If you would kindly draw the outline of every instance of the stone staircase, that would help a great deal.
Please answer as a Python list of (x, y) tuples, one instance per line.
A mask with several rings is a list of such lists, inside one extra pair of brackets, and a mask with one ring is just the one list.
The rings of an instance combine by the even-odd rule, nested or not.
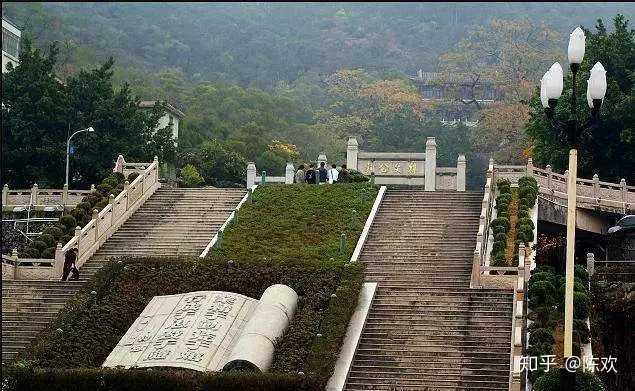
[(360, 258), (366, 265), (366, 280), (379, 283), (347, 380), (346, 390), (508, 390), (512, 307), (512, 292), (493, 290), (473, 290), (469, 288), (473, 255), (482, 195), (476, 192), (428, 192), (417, 190), (388, 190), (373, 224)]
[(73, 295), (111, 258), (122, 256), (154, 256), (199, 255), (245, 194), (243, 189), (198, 188), (194, 189), (160, 188), (146, 202), (80, 269), (80, 280), (67, 282), (26, 280), (2, 282), (2, 362), (4, 363), (14, 358), (22, 350), (56, 317), (58, 312)]

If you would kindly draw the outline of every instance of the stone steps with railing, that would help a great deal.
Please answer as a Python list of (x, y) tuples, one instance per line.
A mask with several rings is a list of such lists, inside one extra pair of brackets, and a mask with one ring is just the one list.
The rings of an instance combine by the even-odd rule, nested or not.
[(38, 333), (54, 320), (58, 312), (75, 293), (111, 258), (122, 256), (152, 256), (199, 255), (245, 194), (244, 189), (221, 189), (213, 188), (191, 189), (162, 188), (155, 191), (142, 206), (123, 223), (88, 260), (80, 266), (80, 280), (63, 282), (54, 280), (23, 280), (3, 281), (2, 294), (2, 361), (6, 362), (15, 358), (17, 354), (28, 346)]
[(473, 253), (482, 197), (482, 193), (470, 192), (427, 192), (412, 190), (387, 190), (359, 259), (366, 263), (365, 280), (379, 283), (347, 378), (345, 390), (440, 390), (508, 390), (512, 309), (512, 293), (493, 289), (470, 289)]

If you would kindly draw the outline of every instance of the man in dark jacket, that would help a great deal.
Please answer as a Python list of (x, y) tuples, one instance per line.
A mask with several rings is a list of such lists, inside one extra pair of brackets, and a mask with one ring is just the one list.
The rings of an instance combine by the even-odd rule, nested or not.
[(314, 164), (310, 164), (305, 174), (305, 179), (307, 184), (315, 184), (316, 182), (316, 172), (314, 168)]
[(325, 166), (325, 162), (320, 162), (319, 175), (319, 182), (322, 183), (326, 183), (328, 179), (328, 171)]

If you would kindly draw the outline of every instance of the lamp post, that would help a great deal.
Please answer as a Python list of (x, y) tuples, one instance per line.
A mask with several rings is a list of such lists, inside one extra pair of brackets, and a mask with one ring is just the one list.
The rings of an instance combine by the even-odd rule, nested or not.
[(94, 132), (94, 128), (92, 126), (75, 132), (68, 138), (67, 142), (66, 155), (66, 162), (65, 181), (65, 185), (68, 186), (69, 184), (69, 166), (70, 146), (70, 142), (73, 137), (77, 134), (83, 132)]
[(567, 234), (566, 271), (564, 333), (564, 367), (561, 372), (561, 385), (563, 390), (573, 390), (575, 386), (575, 368), (572, 372), (567, 364), (572, 354), (574, 266), (575, 245), (576, 206), (577, 192), (576, 182), (577, 178), (577, 150), (580, 133), (595, 126), (599, 118), (599, 112), (606, 90), (606, 73), (602, 65), (598, 62), (593, 66), (587, 85), (586, 99), (591, 112), (590, 118), (580, 127), (577, 110), (577, 76), (585, 51), (585, 36), (582, 28), (578, 27), (571, 33), (568, 48), (568, 58), (572, 75), (572, 90), (570, 114), (569, 119), (562, 121), (558, 120), (555, 115), (555, 108), (562, 92), (563, 86), (563, 76), (562, 67), (557, 62), (546, 72), (541, 80), (540, 96), (542, 105), (553, 129), (558, 133), (561, 139), (566, 138), (566, 142), (570, 146), (569, 159), (569, 175), (567, 179)]

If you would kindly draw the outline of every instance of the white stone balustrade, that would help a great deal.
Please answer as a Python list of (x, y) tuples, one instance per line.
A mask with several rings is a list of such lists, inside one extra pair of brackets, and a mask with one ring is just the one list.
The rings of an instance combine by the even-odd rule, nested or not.
[(55, 266), (51, 278), (57, 278), (61, 277), (66, 252), (73, 248), (78, 248), (78, 254), (76, 265), (79, 269), (115, 231), (151, 196), (160, 186), (158, 169), (159, 165), (158, 158), (155, 157), (154, 161), (148, 165), (146, 169), (131, 183), (124, 186), (124, 190), (116, 197), (110, 195), (108, 204), (98, 213), (93, 212), (93, 217), (83, 228), (77, 227), (74, 237), (65, 245), (58, 244), (55, 254)]
[(6, 183), (2, 191), (2, 210), (6, 212), (14, 211), (17, 208), (25, 209), (29, 208), (36, 211), (69, 210), (73, 209), (84, 197), (95, 189), (93, 185), (90, 190), (69, 190), (67, 184), (61, 189), (40, 189), (37, 184), (34, 184), (31, 189), (10, 189)]
[(18, 255), (17, 250), (14, 249), (11, 255), (2, 255), (2, 280), (39, 279), (47, 279), (50, 277), (54, 262), (54, 259), (43, 259), (19, 258)]

